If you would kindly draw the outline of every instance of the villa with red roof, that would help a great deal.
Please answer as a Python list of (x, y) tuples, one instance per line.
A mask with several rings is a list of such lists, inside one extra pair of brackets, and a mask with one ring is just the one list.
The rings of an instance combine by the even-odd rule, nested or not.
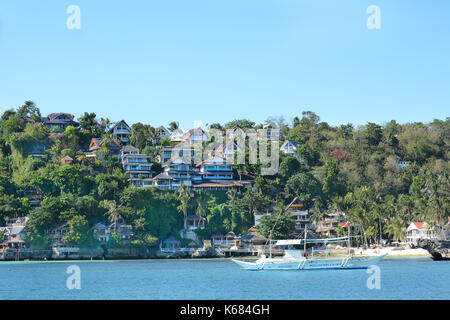
[(436, 235), (434, 231), (434, 228), (430, 227), (426, 222), (413, 222), (408, 226), (406, 234), (406, 241), (411, 244), (416, 245), (417, 245), (418, 238), (419, 239), (435, 239)]
[(89, 147), (89, 153), (86, 154), (87, 157), (91, 158), (91, 157), (95, 158), (96, 156), (94, 152), (97, 151), (102, 148), (105, 143), (108, 143), (108, 149), (111, 154), (116, 156), (119, 157), (121, 149), (121, 147), (118, 141), (114, 139), (108, 138), (92, 138)]
[(200, 142), (206, 141), (208, 140), (208, 136), (206, 132), (200, 127), (198, 127), (188, 131), (181, 136), (176, 137), (172, 138), (172, 142), (185, 142), (189, 144), (202, 143)]

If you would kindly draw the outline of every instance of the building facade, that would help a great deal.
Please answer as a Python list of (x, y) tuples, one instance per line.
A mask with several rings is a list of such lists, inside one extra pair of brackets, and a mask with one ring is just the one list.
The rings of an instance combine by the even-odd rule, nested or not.
[(115, 139), (119, 140), (123, 144), (128, 144), (129, 142), (129, 138), (131, 134), (131, 127), (123, 120), (121, 120), (115, 124), (109, 131)]

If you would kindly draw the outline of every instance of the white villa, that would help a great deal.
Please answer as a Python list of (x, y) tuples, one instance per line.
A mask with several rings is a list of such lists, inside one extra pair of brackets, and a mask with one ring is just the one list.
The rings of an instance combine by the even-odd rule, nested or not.
[(193, 166), (190, 161), (182, 158), (177, 158), (168, 162), (163, 165), (163, 172), (153, 178), (153, 186), (165, 190), (176, 190), (183, 184), (188, 187), (192, 187), (196, 190), (228, 190), (233, 187), (244, 187), (252, 182), (249, 180), (234, 180), (232, 164), (228, 163), (224, 156), (214, 156)]
[(123, 120), (121, 120), (115, 124), (110, 130), (110, 131), (114, 137), (115, 138), (119, 140), (124, 144), (128, 144), (129, 140), (129, 137), (131, 133), (131, 127)]
[(195, 171), (190, 163), (186, 163), (182, 158), (177, 158), (176, 160), (170, 161), (163, 165), (163, 172), (153, 178), (153, 186), (165, 190), (175, 190), (181, 187), (182, 184), (189, 187), (192, 186), (192, 180), (196, 178)]
[(298, 231), (302, 231), (310, 228), (310, 215), (303, 202), (301, 202), (296, 196), (293, 201), (287, 206), (286, 211), (290, 212), (294, 217), (295, 221), (295, 230)]
[(200, 241), (199, 240), (196, 233), (195, 234), (195, 230), (200, 229), (204, 229), (205, 225), (206, 218), (202, 217), (201, 218), (197, 215), (188, 215), (186, 219), (186, 229), (181, 230), (180, 232), (180, 236), (185, 239), (190, 239), (198, 243)]
[(178, 132), (173, 134), (172, 141), (173, 142), (185, 142), (189, 145), (208, 141), (208, 137), (209, 138), (207, 134), (201, 127), (197, 127), (197, 128), (192, 129), (182, 135), (177, 135), (180, 133)]
[(232, 129), (227, 129), (226, 132), (226, 138), (229, 140), (237, 139), (241, 137), (241, 138), (245, 138), (246, 137), (246, 133), (245, 132), (239, 125), (235, 125)]
[(406, 234), (406, 240), (409, 244), (416, 245), (417, 245), (418, 238), (419, 239), (435, 239), (437, 236), (434, 231), (434, 228), (430, 227), (426, 222), (413, 222), (408, 226)]
[(275, 134), (275, 133), (279, 133), (279, 129), (276, 126), (276, 125), (271, 122), (266, 124), (263, 127), (263, 129), (267, 130), (267, 139), (270, 140), (274, 139), (276, 135)]
[(181, 145), (183, 146), (165, 146), (160, 149), (162, 149), (161, 158), (161, 163), (164, 164), (168, 162), (172, 159), (182, 158), (186, 163), (194, 163), (195, 149), (189, 145), (185, 144)]
[(125, 172), (127, 180), (134, 186), (139, 188), (146, 187), (150, 187), (153, 181), (152, 178), (152, 164), (149, 160), (149, 156), (140, 153), (138, 149), (130, 145), (122, 147), (121, 156), (120, 156), (123, 168)]
[(171, 136), (171, 134), (168, 129), (167, 130), (164, 126), (160, 126), (155, 129), (156, 131), (156, 135), (158, 140), (161, 140), (166, 138), (170, 138)]
[(290, 140), (286, 140), (279, 149), (285, 154), (294, 155), (296, 152), (298, 144), (296, 141)]

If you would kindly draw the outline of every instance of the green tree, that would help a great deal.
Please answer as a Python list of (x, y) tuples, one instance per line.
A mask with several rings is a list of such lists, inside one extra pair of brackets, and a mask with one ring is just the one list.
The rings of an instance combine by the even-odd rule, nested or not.
[(191, 197), (189, 189), (183, 183), (179, 189), (177, 193), (177, 198), (180, 204), (177, 208), (178, 211), (183, 213), (184, 219), (184, 228), (186, 231), (187, 227), (187, 220), (188, 210), (190, 206), (190, 203)]
[(119, 206), (117, 205), (115, 200), (102, 200), (100, 203), (100, 207), (107, 210), (106, 213), (107, 216), (109, 221), (115, 223), (114, 232), (115, 234), (117, 231), (117, 224), (120, 219), (122, 219), (122, 214), (121, 209), (122, 209), (120, 205)]
[(72, 219), (68, 221), (69, 226), (69, 230), (63, 238), (62, 241), (67, 244), (76, 246), (85, 247), (91, 247), (94, 243), (94, 239), (90, 230), (87, 219), (83, 216), (77, 215), (72, 218)]
[(385, 225), (385, 230), (389, 235), (393, 237), (394, 241), (403, 241), (405, 237), (406, 233), (406, 224), (404, 220), (399, 217), (395, 217), (394, 219), (390, 220), (386, 226)]
[(311, 174), (307, 172), (302, 172), (304, 173), (299, 173), (293, 176), (287, 181), (286, 186), (286, 193), (291, 196), (296, 196), (308, 206), (306, 207), (310, 207), (313, 201), (313, 199), (321, 195), (321, 185), (317, 178), (316, 178)]

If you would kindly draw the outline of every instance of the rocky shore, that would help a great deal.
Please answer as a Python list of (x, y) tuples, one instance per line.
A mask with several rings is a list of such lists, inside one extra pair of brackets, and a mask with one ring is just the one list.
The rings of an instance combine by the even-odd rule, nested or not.
[(159, 250), (153, 250), (142, 248), (99, 248), (56, 248), (46, 250), (36, 249), (8, 249), (0, 254), (0, 261), (22, 261), (30, 260), (35, 261), (58, 260), (103, 260), (142, 259), (195, 258), (215, 258), (220, 257), (215, 250), (208, 250), (198, 249), (194, 251), (183, 251), (163, 252)]
[(444, 260), (450, 260), (450, 241), (448, 240), (442, 240), (440, 241), (436, 240), (424, 239), (420, 239), (418, 242), (418, 247), (422, 248), (428, 251), (431, 256), (432, 256), (433, 260), (439, 261)]

